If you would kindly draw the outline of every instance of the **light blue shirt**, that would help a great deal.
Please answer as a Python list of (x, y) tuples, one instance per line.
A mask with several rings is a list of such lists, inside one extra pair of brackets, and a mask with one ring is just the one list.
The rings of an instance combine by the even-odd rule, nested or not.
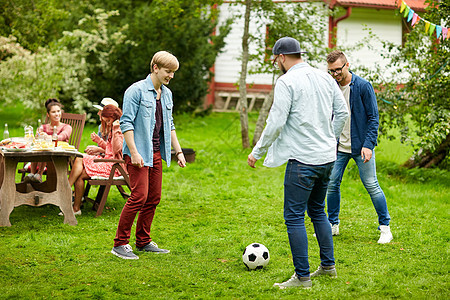
[(276, 167), (282, 165), (290, 159), (294, 159), (304, 164), (317, 165), (329, 163), (336, 160), (336, 153), (337, 141), (349, 115), (346, 102), (335, 80), (328, 74), (310, 66), (303, 62), (293, 66), (277, 80), (274, 91), (274, 101), (268, 117), (266, 126), (259, 140), (252, 151), (254, 158), (259, 159), (267, 152), (264, 165), (268, 167)]
[[(132, 85), (125, 91), (123, 103), (123, 114), (120, 120), (120, 126), (123, 133), (130, 130), (134, 130), (134, 139), (138, 153), (142, 156), (145, 166), (153, 167), (153, 144), (152, 140), (155, 124), (156, 98), (157, 94), (149, 74), (146, 79), (137, 82)], [(173, 102), (172, 97), (172, 93), (166, 86), (161, 85), (161, 99), (163, 122), (163, 133), (160, 137), (160, 150), (162, 158), (167, 162), (167, 166), (170, 166), (171, 156), (171, 130), (175, 130), (172, 114)], [(123, 154), (131, 156), (130, 150), (124, 140), (123, 149)]]

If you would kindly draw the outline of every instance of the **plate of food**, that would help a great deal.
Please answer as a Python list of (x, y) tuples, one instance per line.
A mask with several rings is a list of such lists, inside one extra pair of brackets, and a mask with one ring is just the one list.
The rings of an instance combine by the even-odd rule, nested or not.
[(10, 141), (7, 143), (2, 145), (2, 149), (5, 151), (12, 152), (22, 152), (29, 151), (30, 149), (29, 145), (25, 143), (12, 141)]
[(30, 150), (30, 148), (11, 148), (3, 147), (3, 151), (12, 152), (25, 152)]
[(77, 151), (77, 150), (74, 146), (70, 145), (67, 143), (59, 143), (57, 148), (55, 148), (55, 150), (70, 151)]

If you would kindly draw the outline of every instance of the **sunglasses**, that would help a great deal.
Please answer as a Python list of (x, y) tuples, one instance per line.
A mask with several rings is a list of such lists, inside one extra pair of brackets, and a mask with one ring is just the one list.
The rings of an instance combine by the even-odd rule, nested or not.
[(343, 69), (347, 63), (343, 63), (345, 64), (340, 68), (334, 69), (335, 70), (331, 69), (328, 69), (328, 73), (331, 75), (337, 74), (335, 75), (337, 75), (341, 74)]

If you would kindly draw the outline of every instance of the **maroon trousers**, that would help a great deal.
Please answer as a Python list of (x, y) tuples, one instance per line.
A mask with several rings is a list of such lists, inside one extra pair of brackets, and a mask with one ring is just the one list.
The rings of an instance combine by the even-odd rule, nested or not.
[(122, 210), (119, 221), (118, 227), (114, 241), (114, 247), (128, 244), (130, 239), (131, 229), (137, 213), (139, 212), (136, 228), (136, 247), (143, 247), (151, 242), (150, 232), (152, 223), (156, 208), (159, 203), (161, 198), (162, 176), (162, 161), (160, 151), (153, 154), (153, 167), (145, 167), (140, 168), (132, 165), (130, 156), (123, 156), (127, 166), (127, 170), (129, 174), (131, 186), (131, 194)]

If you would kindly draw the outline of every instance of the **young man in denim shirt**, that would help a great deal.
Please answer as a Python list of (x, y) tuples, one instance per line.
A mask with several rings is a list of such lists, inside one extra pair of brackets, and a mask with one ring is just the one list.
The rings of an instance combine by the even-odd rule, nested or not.
[(150, 66), (150, 74), (146, 79), (136, 82), (126, 90), (123, 103), (123, 115), (120, 120), (121, 127), (124, 137), (123, 153), (130, 179), (131, 189), (131, 194), (124, 207), (120, 217), (113, 248), (111, 252), (118, 257), (125, 259), (138, 259), (138, 256), (134, 254), (129, 243), (131, 229), (137, 213), (139, 212), (136, 228), (136, 247), (138, 251), (161, 253), (168, 253), (169, 250), (159, 248), (152, 240), (150, 236), (150, 230), (156, 208), (161, 198), (162, 172), (162, 158), (170, 167), (171, 155), (171, 144), (175, 150), (179, 167), (185, 167), (186, 162), (176, 135), (172, 114), (173, 104), (172, 93), (166, 86), (173, 77), (175, 72), (179, 68), (179, 63), (175, 56), (165, 51), (160, 51), (153, 56)]
[(338, 83), (346, 100), (351, 112), (350, 118), (347, 122), (339, 139), (337, 158), (332, 172), (327, 194), (327, 202), (328, 218), (331, 225), (333, 235), (339, 235), (340, 186), (345, 169), (350, 159), (354, 160), (358, 168), (361, 180), (370, 196), (378, 216), (379, 227), (381, 234), (378, 243), (389, 243), (393, 238), (389, 227), (390, 217), (387, 206), (386, 198), (377, 180), (374, 148), (377, 144), (379, 118), (376, 97), (372, 85), (366, 80), (349, 71), (349, 62), (342, 51), (336, 50), (327, 55), (328, 71)]
[[(348, 109), (341, 92), (331, 76), (310, 66), (302, 60), (299, 41), (289, 37), (285, 37), (278, 40), (273, 47), (274, 61), (284, 74), (277, 80), (274, 90), (274, 102), (270, 111), (264, 131), (248, 158), (248, 164), (252, 167), (267, 152), (264, 165), (270, 167), (277, 167), (287, 162), (284, 184), (284, 217), (289, 239), (295, 271), (290, 279), (282, 283), (274, 283), (278, 288), (299, 287), (307, 288), (312, 286), (310, 276), (327, 275), (335, 277), (336, 273), (331, 228), (324, 210), (327, 186), (336, 156), (336, 148), (337, 140), (348, 117)], [(310, 275), (308, 257), (308, 241), (304, 221), (306, 209), (313, 223), (320, 249), (321, 264), (316, 272)]]

